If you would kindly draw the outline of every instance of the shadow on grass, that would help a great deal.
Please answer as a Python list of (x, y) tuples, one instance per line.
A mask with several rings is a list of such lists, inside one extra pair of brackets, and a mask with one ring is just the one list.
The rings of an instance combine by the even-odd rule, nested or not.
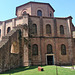
[(19, 72), (28, 70), (38, 68), (38, 66), (30, 66), (28, 67), (22, 67), (14, 69), (9, 70), (11, 71), (7, 71), (5, 72), (0, 74), (11, 74)]

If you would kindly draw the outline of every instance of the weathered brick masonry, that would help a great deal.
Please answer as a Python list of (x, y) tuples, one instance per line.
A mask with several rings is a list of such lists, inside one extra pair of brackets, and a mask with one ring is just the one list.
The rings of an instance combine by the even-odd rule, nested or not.
[[(4, 21), (0, 21), (0, 54), (0, 72), (4, 72), (4, 71), (12, 69), (10, 68), (15, 68), (21, 66), (39, 65), (55, 65), (53, 64), (62, 65), (74, 65), (75, 63), (75, 39), (73, 35), (75, 30), (75, 28), (72, 22), (72, 18), (71, 16), (67, 17), (54, 17), (54, 11), (55, 11), (49, 3), (30, 2), (29, 2), (25, 4), (20, 6), (16, 7), (16, 16), (18, 17), (8, 20)], [(62, 32), (61, 30), (62, 28)]]

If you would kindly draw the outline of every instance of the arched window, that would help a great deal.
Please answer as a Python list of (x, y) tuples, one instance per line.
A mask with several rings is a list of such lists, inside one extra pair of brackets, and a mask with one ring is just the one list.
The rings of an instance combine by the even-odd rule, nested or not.
[(38, 55), (38, 45), (36, 44), (35, 43), (32, 47), (32, 55)]
[(0, 30), (0, 38), (1, 36), (1, 28)]
[(37, 16), (42, 16), (42, 11), (40, 10), (37, 11)]
[(50, 13), (50, 17), (54, 16), (53, 15), (51, 11)]
[(32, 34), (37, 34), (37, 26), (38, 25), (34, 24), (32, 26)]
[(51, 25), (47, 24), (46, 27), (46, 34), (51, 34)]
[(66, 47), (63, 43), (61, 46), (61, 53), (62, 55), (66, 55)]
[(63, 25), (60, 25), (60, 34), (64, 34), (64, 29)]
[(25, 10), (24, 12), (23, 10), (22, 15), (26, 15), (27, 14)]
[(18, 54), (19, 52), (19, 43), (17, 42), (13, 42), (11, 46), (11, 53), (13, 53)]
[(9, 26), (7, 29), (7, 34), (11, 29)]
[(53, 53), (52, 46), (53, 45), (49, 44), (47, 46), (47, 53), (52, 54)]

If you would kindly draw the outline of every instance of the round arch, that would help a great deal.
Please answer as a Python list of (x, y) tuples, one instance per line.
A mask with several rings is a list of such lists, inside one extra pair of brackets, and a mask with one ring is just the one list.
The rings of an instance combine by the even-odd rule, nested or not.
[(11, 29), (9, 26), (7, 29), (7, 33), (9, 33)]

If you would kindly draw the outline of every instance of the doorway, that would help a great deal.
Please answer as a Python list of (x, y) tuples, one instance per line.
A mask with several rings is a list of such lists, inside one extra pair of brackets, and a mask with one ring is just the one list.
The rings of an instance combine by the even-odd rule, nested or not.
[(49, 56), (47, 56), (47, 65), (54, 65), (54, 62), (53, 55)]

